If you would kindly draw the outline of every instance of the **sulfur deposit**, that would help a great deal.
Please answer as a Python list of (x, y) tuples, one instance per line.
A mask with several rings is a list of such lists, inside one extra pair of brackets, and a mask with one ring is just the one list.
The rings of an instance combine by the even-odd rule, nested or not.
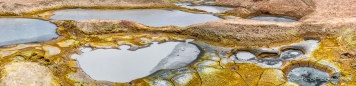
[[(356, 10), (356, 0), (76, 0), (78, 1), (66, 0), (0, 0), (0, 16), (6, 18), (30, 18), (46, 20), (57, 26), (56, 32), (60, 37), (44, 42), (7, 45), (0, 48), (0, 67), (1, 85), (6, 86), (16, 86), (20, 85), (33, 86), (144, 86), (257, 86), (297, 86), (301, 85), (344, 86), (351, 86), (356, 85)], [(113, 82), (93, 79), (83, 71), (77, 61), (70, 58), (74, 54), (79, 54), (84, 53), (78, 49), (82, 47), (89, 47), (93, 49), (117, 49), (122, 45), (129, 45), (131, 50), (135, 50), (147, 47), (154, 42), (183, 42), (188, 39), (195, 39), (189, 43), (195, 45), (200, 51), (195, 60), (185, 66), (179, 68), (175, 67), (169, 67), (157, 71), (150, 75), (127, 82)], [(62, 9), (98, 9), (103, 10), (108, 9), (112, 10), (133, 9), (155, 9), (178, 10), (194, 13), (201, 13), (215, 15), (225, 19), (190, 25), (186, 27), (170, 26), (157, 27), (149, 26), (128, 20), (104, 20), (94, 19), (77, 21), (73, 20), (51, 20), (49, 17), (53, 15), (53, 11)], [(201, 10), (185, 8), (174, 5), (175, 2), (190, 2), (196, 5), (208, 5), (234, 7), (234, 9), (221, 13), (212, 13)], [(248, 19), (255, 16), (280, 16), (297, 20), (296, 22), (279, 22), (254, 20)]]

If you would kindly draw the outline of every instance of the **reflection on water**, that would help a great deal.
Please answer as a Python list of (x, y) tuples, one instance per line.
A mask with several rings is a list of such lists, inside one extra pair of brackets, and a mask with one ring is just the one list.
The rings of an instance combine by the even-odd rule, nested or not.
[(25, 43), (30, 42), (41, 42), (45, 41), (58, 37), (58, 36), (56, 33), (56, 25), (53, 24), (47, 21), (40, 20), (36, 19), (16, 18), (0, 18), (0, 42), (0, 46), (15, 44)]
[(175, 10), (171, 10), (151, 9), (144, 9), (124, 10), (99, 10), (79, 9), (69, 9), (65, 10), (55, 11), (53, 16), (50, 18), (57, 20), (78, 20), (97, 19), (101, 19), (122, 20), (127, 20), (136, 22), (144, 24), (150, 26), (166, 26), (170, 25), (183, 26), (187, 26), (192, 24), (201, 23), (214, 20), (219, 20), (221, 19), (217, 17), (210, 14), (197, 14), (191, 13)]
[(149, 75), (151, 70), (164, 58), (170, 54), (174, 48), (179, 42), (166, 42), (168, 43), (156, 44), (152, 44), (150, 47), (139, 49), (135, 51), (131, 51), (127, 50), (130, 46), (123, 46), (119, 47), (123, 50), (113, 49), (103, 49), (93, 50), (93, 51), (89, 48), (83, 48), (82, 50), (83, 54), (79, 55), (76, 54), (72, 56), (73, 59), (77, 59), (81, 68), (83, 69), (85, 73), (89, 75), (92, 78), (98, 80), (104, 80), (118, 82), (128, 82), (135, 79), (144, 77)]

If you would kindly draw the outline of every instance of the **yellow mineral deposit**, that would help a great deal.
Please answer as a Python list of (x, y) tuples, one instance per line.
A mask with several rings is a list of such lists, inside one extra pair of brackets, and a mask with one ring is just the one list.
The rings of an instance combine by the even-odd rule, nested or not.
[(57, 84), (59, 83), (52, 83), (53, 77), (53, 75), (49, 68), (38, 63), (32, 62), (12, 62), (14, 63), (9, 63), (4, 65), (4, 70), (2, 70), (3, 74), (3, 79), (1, 83), (2, 85), (11, 86), (25, 85), (32, 86), (48, 86)]
[(17, 52), (18, 52), (18, 50), (15, 50), (11, 51), (4, 51), (0, 52), (0, 57), (2, 57), (2, 58), (13, 54)]
[[(12, 24), (12, 26), (4, 26), (0, 28), (1, 32), (0, 53), (1, 86), (129, 86), (246, 86), (348, 86), (356, 86), (356, 41), (356, 22), (356, 0), (75, 0), (0, 0), (0, 18), (15, 18), (16, 21), (5, 20), (2, 24)], [(195, 39), (186, 44), (195, 45), (199, 50), (198, 54), (182, 54), (193, 47), (177, 47), (182, 49), (173, 49), (172, 53), (157, 64), (175, 64), (184, 66), (166, 66), (150, 74), (148, 72), (153, 69), (148, 70), (147, 74), (122, 82), (117, 82), (103, 79), (99, 80), (92, 77), (81, 67), (81, 63), (71, 57), (77, 54), (85, 54), (89, 50), (79, 50), (84, 47), (92, 49), (117, 49), (126, 44), (132, 52), (145, 49), (155, 42), (161, 43), (168, 42), (182, 42), (188, 39)], [(190, 24), (183, 26), (172, 24), (160, 26), (152, 26), (130, 20), (122, 20), (86, 19), (78, 21), (74, 19), (64, 20), (51, 20), (56, 11), (73, 10), (74, 14), (76, 9), (110, 11), (118, 11), (138, 9), (148, 9), (164, 11), (180, 11), (192, 14), (201, 14), (232, 19), (208, 20), (198, 24)], [(213, 13), (203, 10), (187, 8), (174, 4), (183, 2), (192, 4), (196, 6), (217, 6), (232, 7), (233, 9), (219, 13)], [(58, 26), (56, 30), (49, 33), (55, 37), (49, 39), (45, 31), (51, 28), (44, 28), (42, 24), (22, 23), (18, 21), (29, 20), (26, 18), (38, 19), (42, 22)], [(163, 18), (169, 18), (154, 24), (167, 23), (167, 21), (175, 21), (177, 17), (169, 17), (172, 15), (159, 15)], [(133, 57), (129, 59), (137, 59), (136, 64), (147, 65), (139, 58)], [(32, 40), (26, 43), (18, 42), (25, 39), (15, 37), (31, 38)], [(120, 64), (129, 68), (141, 68), (134, 65)], [(290, 22), (280, 22), (280, 17), (294, 19), (292, 20), (281, 20)], [(38, 39), (25, 34), (32, 34), (39, 35)], [(195, 57), (192, 61), (181, 57)], [(193, 17), (179, 17), (183, 19), (196, 19)], [(126, 77), (116, 76), (110, 78), (114, 79)], [(159, 16), (151, 20), (162, 20)], [(160, 50), (151, 54), (161, 54)], [(125, 16), (131, 16), (136, 14), (125, 14)], [(16, 27), (20, 29), (6, 29)], [(96, 59), (104, 61), (109, 59)], [(148, 13), (139, 15), (149, 15), (149, 10)], [(178, 22), (189, 22), (187, 20)], [(155, 57), (144, 57), (148, 59)], [(43, 28), (31, 30), (39, 27)], [(30, 30), (35, 32), (25, 32)], [(114, 69), (119, 67), (109, 67)]]
[(61, 50), (60, 48), (54, 46), (48, 45), (43, 45), (43, 50), (46, 52), (45, 57), (49, 57), (55, 55), (60, 54)]

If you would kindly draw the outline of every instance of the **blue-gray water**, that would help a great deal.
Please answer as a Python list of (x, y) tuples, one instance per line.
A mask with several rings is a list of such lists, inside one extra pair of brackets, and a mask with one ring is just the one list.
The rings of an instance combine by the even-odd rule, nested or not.
[[(102, 80), (118, 82), (128, 82), (135, 79), (140, 78), (147, 76), (151, 74), (150, 71), (163, 59), (168, 56), (179, 42), (166, 42), (168, 43), (164, 43), (160, 44), (154, 43), (148, 47), (139, 49), (135, 51), (126, 50), (130, 47), (128, 46), (119, 46), (121, 47), (119, 48), (123, 50), (113, 49), (103, 49), (91, 50), (91, 48), (81, 48), (81, 51), (84, 53), (80, 55), (75, 54), (70, 58), (77, 59), (78, 63), (85, 73), (89, 75), (92, 78), (96, 80)], [(183, 59), (185, 58), (180, 58)]]
[(150, 9), (144, 9), (124, 10), (100, 10), (80, 9), (66, 9), (68, 10), (63, 10), (55, 11), (54, 14), (56, 15), (51, 16), (51, 19), (58, 20), (80, 20), (97, 19), (101, 19), (122, 20), (127, 20), (136, 22), (150, 26), (169, 26), (167, 25), (183, 26), (181, 27), (188, 26), (194, 24), (206, 22), (214, 20), (219, 20), (221, 19), (211, 14), (197, 14), (191, 13), (175, 10)]
[(208, 12), (217, 13), (222, 13), (229, 10), (230, 10), (234, 9), (229, 7), (214, 6), (193, 6), (189, 3), (175, 3), (176, 5), (187, 8), (194, 9), (204, 10)]
[(320, 70), (314, 68), (306, 67), (299, 67), (297, 68), (296, 68), (292, 70), (291, 71), (288, 75), (288, 77), (287, 75), (289, 81), (294, 82), (302, 86), (324, 86), (322, 85), (332, 80), (332, 78), (330, 78), (329, 74)]
[(36, 19), (16, 18), (0, 18), (0, 42), (0, 46), (16, 44), (32, 42), (41, 42), (53, 39), (54, 38), (58, 37), (56, 30), (57, 26), (47, 21), (40, 20)]
[(297, 22), (297, 20), (289, 19), (290, 18), (278, 17), (271, 17), (261, 16), (258, 16), (250, 18), (253, 20), (267, 21), (282, 22)]

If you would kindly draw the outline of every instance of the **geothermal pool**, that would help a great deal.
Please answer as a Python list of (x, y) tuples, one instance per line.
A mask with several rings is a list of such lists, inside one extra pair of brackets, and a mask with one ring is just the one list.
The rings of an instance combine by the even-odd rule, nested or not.
[(130, 46), (121, 46), (120, 49), (122, 50), (114, 49), (104, 49), (92, 50), (89, 48), (80, 48), (83, 54), (79, 55), (76, 54), (72, 55), (72, 59), (77, 59), (78, 63), (85, 73), (89, 75), (92, 78), (96, 80), (104, 80), (118, 82), (128, 82), (132, 80), (144, 77), (149, 75), (161, 69), (167, 69), (184, 67), (195, 60), (200, 51), (198, 49), (195, 45), (182, 42), (170, 42), (166, 43), (158, 44), (155, 43), (148, 47), (136, 50), (137, 51), (131, 51), (127, 50)]
[(0, 40), (0, 46), (10, 45), (15, 44), (25, 43), (34, 42), (41, 42), (53, 39), (54, 38), (58, 37), (56, 30), (57, 26), (47, 21), (40, 20), (36, 19), (16, 18), (0, 18)]
[(331, 79), (328, 73), (324, 72), (314, 68), (306, 67), (298, 67), (300, 68), (296, 68), (291, 71), (288, 75), (288, 79), (289, 81), (297, 83), (301, 85), (302, 86), (320, 86), (330, 81), (331, 81)]
[(51, 16), (51, 19), (58, 20), (74, 20), (81, 21), (79, 20), (97, 19), (101, 19), (122, 20), (127, 20), (136, 22), (150, 26), (158, 26), (156, 27), (172, 25), (179, 26), (183, 27), (186, 26), (199, 23), (207, 22), (208, 21), (219, 20), (221, 19), (211, 14), (199, 14), (191, 13), (175, 10), (171, 10), (151, 9), (143, 9), (123, 10), (100, 10), (80, 9), (66, 9), (68, 10), (63, 10), (55, 11), (53, 16)]

